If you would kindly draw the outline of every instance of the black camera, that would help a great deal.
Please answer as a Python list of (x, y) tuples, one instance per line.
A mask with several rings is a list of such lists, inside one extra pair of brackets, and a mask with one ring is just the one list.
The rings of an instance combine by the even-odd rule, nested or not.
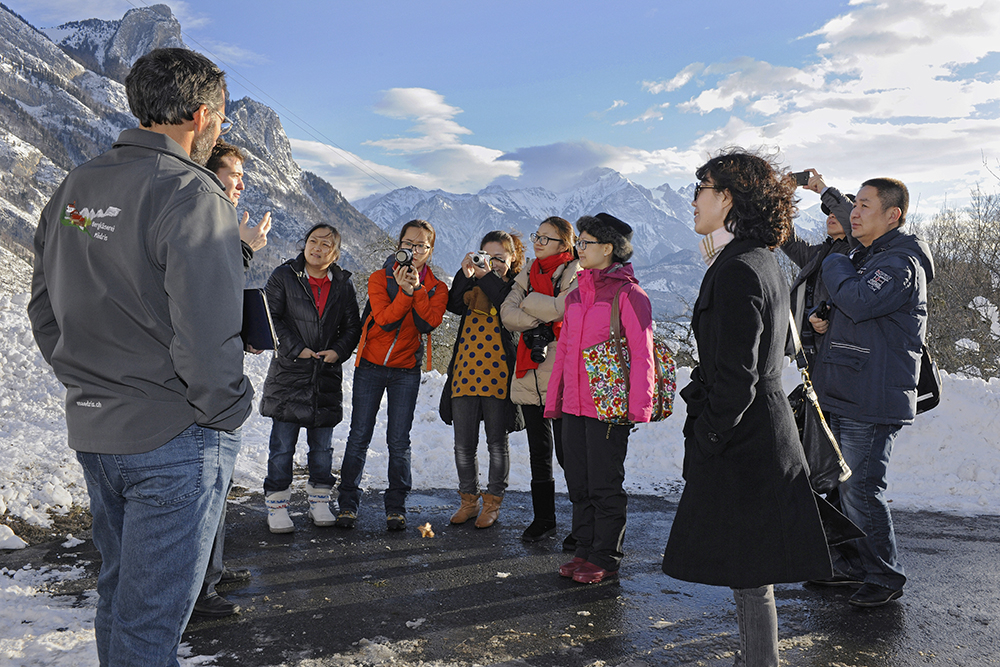
[(812, 312), (811, 314), (815, 315), (818, 319), (827, 320), (829, 319), (831, 308), (831, 304), (825, 300), (820, 302)]
[(394, 256), (396, 263), (402, 266), (407, 267), (412, 266), (413, 258), (413, 253), (411, 249), (401, 248), (396, 250)]
[(540, 364), (546, 359), (547, 345), (556, 339), (551, 324), (542, 324), (521, 333), (526, 346), (530, 351), (530, 357), (533, 363)]
[(795, 177), (797, 186), (807, 186), (810, 178), (810, 171), (803, 171), (801, 172), (794, 172), (792, 175)]

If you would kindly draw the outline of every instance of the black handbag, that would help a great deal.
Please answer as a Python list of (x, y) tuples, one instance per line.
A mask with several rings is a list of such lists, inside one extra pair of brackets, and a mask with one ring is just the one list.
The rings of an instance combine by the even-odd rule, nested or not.
[(936, 407), (940, 402), (942, 387), (942, 380), (939, 368), (931, 356), (926, 345), (923, 345), (920, 367), (917, 385), (917, 398), (916, 413), (920, 414)]
[(806, 357), (802, 349), (799, 337), (791, 319), (790, 328), (796, 351), (795, 359), (803, 380), (788, 396), (795, 418), (808, 467), (810, 484), (816, 493), (828, 493), (851, 476), (852, 471), (844, 460), (841, 450), (825, 418), (809, 376)]

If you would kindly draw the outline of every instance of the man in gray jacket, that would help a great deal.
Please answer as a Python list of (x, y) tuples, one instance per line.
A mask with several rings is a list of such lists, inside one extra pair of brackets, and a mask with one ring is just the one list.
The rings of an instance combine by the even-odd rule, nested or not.
[(137, 60), (125, 81), (130, 108), (142, 127), (123, 132), (111, 150), (71, 171), (43, 211), (35, 238), (35, 264), (29, 313), (37, 345), (65, 387), (68, 440), (82, 466), (90, 495), (94, 541), (102, 556), (95, 632), (100, 665), (175, 664), (178, 644), (201, 584), (240, 443), (239, 429), (251, 410), (252, 387), (242, 370), (243, 348), (240, 337), (243, 274), (236, 214), (217, 177), (202, 167), (219, 135), (226, 130), (224, 73), (202, 55), (183, 49), (158, 49)]

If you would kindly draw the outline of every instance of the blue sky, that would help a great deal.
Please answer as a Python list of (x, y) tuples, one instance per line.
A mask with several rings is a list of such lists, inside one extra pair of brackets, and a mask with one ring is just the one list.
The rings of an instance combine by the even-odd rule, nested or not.
[[(183, 26), (185, 43), (214, 57), (229, 73), (231, 94), (259, 99), (279, 112), (299, 164), (322, 175), (351, 199), (387, 189), (387, 184), (472, 193), (496, 181), (508, 186), (566, 188), (592, 166), (609, 166), (646, 187), (687, 185), (708, 155), (729, 144), (778, 150), (782, 163), (791, 169), (817, 168), (830, 183), (853, 192), (866, 177), (895, 176), (908, 183), (917, 212), (931, 214), (946, 204), (962, 203), (976, 185), (993, 192), (1000, 169), (1000, 3), (995, 0), (916, 0), (805, 2), (658, 2), (651, 0), (616, 2), (420, 2), (177, 2), (167, 1)], [(13, 0), (7, 4), (39, 28), (86, 18), (118, 19), (140, 0)]]

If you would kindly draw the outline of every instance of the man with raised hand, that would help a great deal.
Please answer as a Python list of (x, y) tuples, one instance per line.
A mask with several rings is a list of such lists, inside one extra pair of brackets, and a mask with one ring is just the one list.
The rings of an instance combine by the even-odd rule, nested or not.
[(94, 541), (102, 556), (95, 627), (98, 654), (101, 666), (177, 665), (177, 648), (203, 579), (211, 545), (240, 445), (240, 427), (251, 411), (252, 387), (244, 373), (241, 337), (243, 274), (235, 212), (217, 178), (203, 167), (219, 135), (227, 129), (225, 74), (206, 57), (185, 49), (157, 49), (136, 60), (125, 82), (130, 107), (142, 127), (124, 131), (109, 151), (71, 171), (42, 212), (35, 238), (35, 264), (29, 313), (37, 345), (65, 387), (68, 440), (82, 466), (90, 498)]
[[(229, 568), (225, 566), (224, 559), (225, 525), (226, 513), (225, 507), (221, 513), (202, 587), (194, 607), (194, 615), (204, 617), (223, 617), (233, 615), (239, 611), (239, 606), (216, 592), (217, 585), (244, 582), (251, 578), (250, 570), (243, 568)], [(238, 205), (244, 186), (243, 178), (246, 156), (241, 149), (219, 138), (205, 166), (217, 176), (222, 183), (226, 195), (234, 206)], [(245, 211), (239, 227), (244, 268), (247, 269), (255, 251), (264, 247), (267, 242), (266, 237), (271, 227), (270, 212), (265, 213), (260, 223), (253, 227), (249, 227), (249, 213)], [(248, 348), (248, 351), (259, 352)]]
[[(215, 173), (222, 183), (226, 194), (234, 206), (238, 206), (242, 192), (245, 188), (243, 179), (246, 155), (237, 147), (219, 138), (206, 164), (206, 168)], [(259, 223), (253, 227), (249, 227), (249, 212), (244, 211), (239, 229), (243, 254), (244, 268), (248, 268), (255, 252), (266, 246), (271, 225), (270, 212), (266, 212)]]
[(850, 218), (854, 246), (850, 256), (831, 254), (823, 261), (822, 276), (833, 306), (829, 320), (809, 317), (818, 333), (825, 333), (813, 378), (820, 403), (829, 414), (830, 425), (853, 475), (839, 487), (841, 510), (866, 533), (866, 537), (837, 546), (832, 553), (835, 575), (832, 580), (814, 583), (833, 585), (861, 585), (848, 602), (859, 607), (881, 606), (901, 596), (907, 578), (899, 560), (890, 511), (884, 495), (888, 465), (894, 440), (901, 427), (913, 422), (916, 412), (916, 389), (927, 322), (927, 283), (934, 277), (930, 248), (915, 236), (903, 232), (908, 205), (908, 191), (902, 181), (880, 177), (861, 184)]

